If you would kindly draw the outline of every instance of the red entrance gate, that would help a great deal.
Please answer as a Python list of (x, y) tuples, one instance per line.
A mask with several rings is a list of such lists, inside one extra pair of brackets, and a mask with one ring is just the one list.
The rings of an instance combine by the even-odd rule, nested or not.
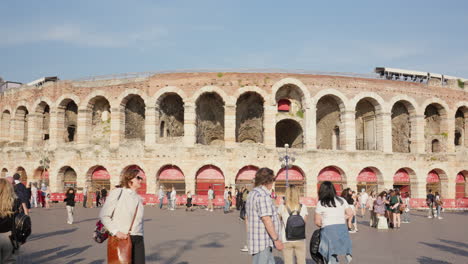
[[(301, 197), (305, 195), (304, 188), (304, 176), (300, 168), (294, 166), (290, 169), (288, 169), (288, 184), (290, 185), (294, 185), (299, 189)], [(276, 178), (275, 185), (275, 193), (279, 196), (283, 195), (285, 194), (286, 186), (286, 171), (285, 169), (281, 169), (278, 173)]]
[(367, 192), (369, 193), (373, 191), (377, 192), (377, 176), (375, 172), (370, 168), (364, 168), (359, 174), (357, 178), (357, 192), (359, 192), (363, 189)]
[(399, 189), (401, 194), (405, 194), (407, 191), (409, 196), (410, 194), (411, 196), (410, 180), (410, 176), (406, 170), (404, 169), (399, 169), (395, 174), (393, 177), (393, 181), (394, 181), (393, 187), (394, 189), (398, 188)]
[(433, 170), (428, 173), (427, 178), (426, 190), (429, 191), (427, 190), (431, 189), (433, 193), (437, 192), (440, 194), (441, 194), (440, 185), (440, 178), (438, 173), (434, 170)]
[(466, 197), (465, 188), (466, 180), (463, 174), (461, 173), (459, 173), (456, 178), (456, 199), (462, 198)]
[(221, 170), (215, 166), (208, 165), (201, 168), (198, 172), (196, 178), (196, 195), (207, 195), (210, 185), (215, 192), (215, 197), (223, 197), (224, 191), (224, 178), (223, 174)]
[(325, 181), (329, 181), (332, 182), (338, 195), (341, 195), (341, 193), (343, 189), (342, 177), (341, 173), (337, 168), (329, 166), (321, 170), (318, 177), (318, 180), (317, 193), (320, 188), (321, 183)]
[(163, 167), (160, 171), (158, 178), (159, 182), (159, 185), (165, 187), (163, 188), (167, 191), (173, 187), (174, 187), (177, 193), (180, 194), (185, 194), (185, 180), (184, 175), (180, 169), (176, 166), (170, 165)]

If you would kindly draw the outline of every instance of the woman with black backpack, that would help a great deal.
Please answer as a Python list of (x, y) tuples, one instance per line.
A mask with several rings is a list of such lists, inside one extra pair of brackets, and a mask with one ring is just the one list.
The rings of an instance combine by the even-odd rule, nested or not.
[(297, 187), (291, 184), (286, 190), (285, 195), (285, 203), (279, 206), (278, 213), (282, 222), (283, 231), (282, 234), (282, 242), (284, 243), (283, 256), (285, 264), (294, 264), (294, 256), (296, 259), (296, 264), (306, 264), (305, 229), (305, 225), (308, 213), (307, 207), (299, 203), (299, 191)]
[(14, 219), (14, 215), (19, 209), (20, 204), (15, 195), (12, 184), (5, 179), (0, 177), (0, 263), (16, 263), (16, 257), (13, 253), (13, 248), (12, 244), (10, 240), (10, 236), (13, 230)]

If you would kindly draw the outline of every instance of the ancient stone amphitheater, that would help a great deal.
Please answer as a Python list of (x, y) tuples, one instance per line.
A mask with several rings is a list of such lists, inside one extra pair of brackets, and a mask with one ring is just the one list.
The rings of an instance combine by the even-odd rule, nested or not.
[[(60, 81), (9, 89), (0, 94), (0, 166), (2, 178), (19, 172), (24, 182), (47, 182), (54, 193), (61, 193), (71, 185), (81, 190), (87, 183), (95, 188), (110, 188), (118, 184), (122, 174), (128, 169), (139, 169), (146, 182), (140, 191), (148, 203), (153, 201), (160, 184), (166, 187), (174, 186), (181, 196), (189, 190), (203, 198), (209, 185), (219, 191), (226, 185), (236, 187), (243, 185), (250, 186), (256, 169), (266, 166), (278, 173), (275, 189), (282, 194), (286, 184), (286, 173), (289, 183), (301, 186), (306, 204), (314, 205), (320, 181), (331, 180), (339, 190), (347, 186), (353, 189), (381, 190), (396, 187), (411, 194), (415, 206), (423, 206), (427, 189), (438, 191), (446, 200), (446, 207), (468, 207), (466, 178), (468, 174), (468, 93), (456, 84), (437, 81), (418, 83), (380, 79), (322, 75), (274, 73), (172, 73), (153, 75), (149, 77), (90, 81)], [(278, 159), (285, 154), (285, 144), (289, 145), (288, 153), (296, 159), (286, 171)]]

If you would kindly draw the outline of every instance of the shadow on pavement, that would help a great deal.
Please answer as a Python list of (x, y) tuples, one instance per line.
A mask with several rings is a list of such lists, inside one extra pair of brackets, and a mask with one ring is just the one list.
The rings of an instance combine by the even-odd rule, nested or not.
[(82, 220), (79, 221), (75, 221), (74, 224), (76, 224), (85, 222), (94, 221), (92, 220), (96, 221), (99, 219), (97, 218), (91, 218)]
[(461, 242), (453, 241), (451, 240), (439, 239), (439, 241), (449, 244), (454, 245), (452, 246), (463, 247), (468, 248), (468, 244)]
[(74, 232), (79, 228), (71, 228), (73, 229), (60, 230), (52, 232), (39, 234), (32, 234), (28, 241), (32, 241), (44, 238), (48, 238), (52, 236), (61, 235), (70, 233)]
[(96, 260), (89, 263), (91, 264), (104, 264), (105, 262), (105, 260), (103, 259), (99, 259), (101, 260)]
[(422, 244), (435, 248), (436, 248), (443, 251), (452, 253), (458, 255), (463, 256), (467, 256), (468, 258), (468, 251), (467, 251), (453, 247), (440, 244), (437, 244), (422, 242), (419, 243)]
[(420, 257), (416, 260), (418, 260), (418, 263), (423, 264), (450, 264), (452, 263), (448, 262), (441, 260), (437, 260), (432, 258), (426, 257)]

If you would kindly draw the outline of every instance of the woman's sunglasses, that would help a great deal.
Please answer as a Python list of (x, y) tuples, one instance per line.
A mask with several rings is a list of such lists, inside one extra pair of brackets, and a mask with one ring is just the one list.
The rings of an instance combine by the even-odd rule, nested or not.
[(139, 176), (137, 176), (136, 179), (139, 180), (143, 180), (143, 178)]

